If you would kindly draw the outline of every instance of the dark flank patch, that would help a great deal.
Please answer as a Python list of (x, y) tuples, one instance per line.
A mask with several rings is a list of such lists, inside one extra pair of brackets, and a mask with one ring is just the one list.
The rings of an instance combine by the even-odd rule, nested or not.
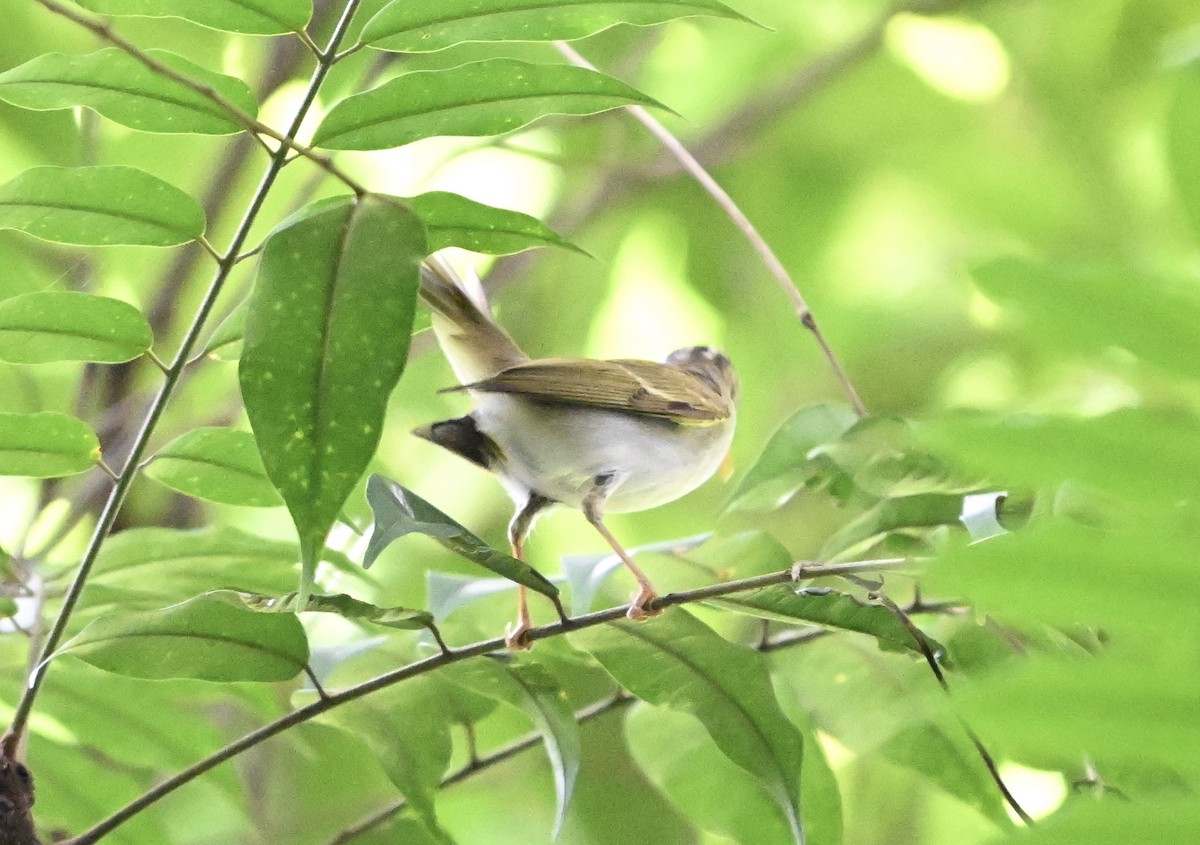
[(459, 418), (437, 422), (414, 431), (413, 433), (450, 451), (486, 469), (490, 469), (500, 452), (494, 441), (479, 430), (473, 417), (469, 415)]

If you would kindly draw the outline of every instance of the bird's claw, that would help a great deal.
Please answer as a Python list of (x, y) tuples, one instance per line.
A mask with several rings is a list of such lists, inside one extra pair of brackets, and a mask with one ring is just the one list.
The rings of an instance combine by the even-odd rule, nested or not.
[(648, 606), (659, 596), (651, 589), (643, 588), (633, 597), (626, 614), (627, 618), (634, 621), (643, 621), (651, 617), (661, 615), (663, 611)]
[(527, 635), (532, 626), (527, 622), (522, 622), (518, 623), (509, 623), (505, 628), (505, 644), (508, 649), (514, 651), (526, 651), (531, 649), (532, 644)]

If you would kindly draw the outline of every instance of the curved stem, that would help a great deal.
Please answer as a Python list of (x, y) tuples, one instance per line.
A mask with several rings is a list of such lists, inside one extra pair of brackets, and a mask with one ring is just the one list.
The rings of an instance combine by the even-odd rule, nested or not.
[[(854, 386), (818, 325), (804, 297), (780, 260), (753, 224), (732, 198), (679, 140), (641, 106), (625, 106), (626, 110), (652, 134), (716, 202), (756, 251), (782, 291), (790, 300), (802, 325), (812, 333), (857, 414), (861, 417), (867, 416), (866, 408)], [(556, 42), (557, 49), (574, 65), (592, 70), (597, 69), (565, 42)]]
[[(129, 454), (104, 505), (79, 566), (52, 627), (46, 637), (38, 660), (16, 709), (12, 722), (2, 741), (2, 751), (12, 757), (18, 746), (46, 672), (47, 661), (54, 653), (63, 636), (104, 541), (112, 529), (138, 470), (140, 461), (158, 422), (180, 379), (198, 339), (240, 251), (281, 169), (289, 145), (281, 144), (274, 153), (226, 252), (218, 262), (218, 268), (206, 294), (191, 323), (134, 440)], [(318, 63), (310, 79), (307, 91), (286, 134), (289, 139), (297, 132), (330, 68), (330, 63), (323, 61)], [(330, 56), (340, 43), (361, 0), (348, 0), (331, 36), (325, 53)], [(51, 0), (37, 0), (50, 9), (58, 5)]]

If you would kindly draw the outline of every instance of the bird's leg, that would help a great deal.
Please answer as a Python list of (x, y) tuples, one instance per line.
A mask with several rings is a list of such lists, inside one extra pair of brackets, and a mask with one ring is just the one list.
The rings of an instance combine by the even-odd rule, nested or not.
[(640, 621), (651, 616), (659, 615), (662, 611), (647, 607), (659, 595), (647, 576), (634, 562), (603, 522), (602, 509), (603, 502), (609, 491), (613, 477), (608, 475), (596, 477), (596, 485), (583, 502), (582, 509), (585, 516), (588, 520), (606, 540), (615, 553), (634, 576), (639, 585), (639, 592), (633, 597), (626, 615), (632, 620)]
[[(524, 541), (532, 529), (535, 519), (539, 512), (549, 506), (553, 502), (535, 493), (531, 493), (527, 501), (515, 514), (508, 528), (510, 546), (513, 557), (523, 562), (523, 553)], [(518, 614), (516, 623), (505, 627), (505, 644), (509, 649), (519, 651), (527, 650), (532, 647), (525, 634), (533, 627), (528, 605), (527, 587), (518, 584)]]

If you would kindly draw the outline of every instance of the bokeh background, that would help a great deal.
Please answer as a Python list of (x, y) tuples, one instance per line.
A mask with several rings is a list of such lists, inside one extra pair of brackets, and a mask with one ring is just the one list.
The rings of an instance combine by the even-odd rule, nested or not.
[[(1194, 414), (1200, 394), (1112, 345), (1070, 343), (1076, 293), (1064, 294), (1053, 319), (1032, 320), (983, 289), (979, 273), (999, 256), (1027, 258), (1063, 272), (1081, 267), (1117, 268), (1114, 285), (1133, 303), (1149, 279), (1192, 301), (1199, 269), (1197, 239), (1200, 106), (1200, 7), (1192, 0), (915, 0), (897, 5), (863, 0), (736, 0), (735, 8), (758, 24), (693, 18), (650, 29), (617, 27), (575, 45), (591, 61), (664, 103), (657, 116), (697, 154), (778, 252), (872, 414), (923, 418), (954, 408), (1094, 416), (1150, 404)], [(740, 370), (743, 394), (729, 472), (683, 500), (651, 512), (611, 517), (610, 526), (628, 547), (714, 532), (770, 531), (796, 559), (812, 556), (847, 517), (830, 497), (801, 495), (774, 512), (723, 511), (734, 487), (779, 425), (801, 407), (847, 400), (785, 296), (733, 225), (643, 129), (619, 111), (581, 120), (550, 120), (502, 139), (426, 140), (394, 152), (338, 154), (339, 162), (375, 189), (403, 195), (442, 189), (538, 216), (591, 255), (546, 250), (497, 260), (456, 255), (482, 272), (500, 320), (530, 354), (661, 358), (680, 345), (721, 346)], [(246, 687), (231, 704), (222, 690), (200, 684), (127, 682), (66, 661), (39, 730), (41, 813), (67, 827), (89, 823), (151, 775), (182, 765), (285, 703), (287, 693)], [(783, 669), (777, 682), (823, 731), (843, 796), (846, 845), (985, 842), (999, 835), (993, 813), (878, 753), (908, 696), (936, 695), (922, 666), (864, 645), (817, 644)], [(390, 788), (364, 748), (317, 724), (256, 752), (114, 835), (112, 842), (316, 842), (378, 804)], [(221, 164), (244, 140), (140, 134), (82, 112), (29, 113), (0, 102), (0, 182), (35, 164), (133, 163), (210, 202), (210, 240), (226, 240), (266, 158), (259, 152), (231, 172)], [(584, 729), (586, 763), (563, 843), (725, 842), (667, 802), (659, 788), (679, 762), (692, 726), (647, 724), (640, 714), (601, 718)], [(0, 298), (56, 286), (122, 297), (152, 315), (161, 357), (173, 351), (213, 269), (197, 248), (73, 250), (0, 231)], [(437, 393), (454, 379), (427, 332), (416, 339), (408, 369), (394, 395), (375, 469), (405, 484), (499, 547), (512, 506), (492, 478), (409, 434), (415, 426), (466, 412), (464, 396)], [(0, 407), (7, 411), (64, 410), (95, 421), (108, 453), (119, 456), (159, 374), (138, 362), (100, 372), (71, 363), (22, 368), (0, 364)], [(463, 842), (547, 843), (554, 803), (546, 762), (533, 752), (447, 791), (438, 804), (445, 827)], [(172, 50), (246, 80), (264, 96), (263, 119), (279, 125), (294, 107), (307, 62), (290, 43), (218, 33), (178, 20), (123, 19), (118, 29), (139, 44)], [(205, 505), (139, 480), (120, 526), (227, 524), (287, 540), (294, 536), (285, 511)], [(369, 589), (333, 573), (327, 585), (368, 590), (378, 605), (427, 605), (427, 573), (479, 574), (423, 538), (409, 538), (381, 556)], [(245, 427), (233, 359), (198, 362), (159, 428), (152, 448), (199, 424)], [(0, 478), (0, 546), (11, 547), (29, 526), (51, 534), (72, 500), (96, 495), (97, 479), (74, 478), (48, 486)], [(46, 51), (85, 52), (98, 46), (80, 29), (27, 3), (10, 4), (0, 34), (0, 66), (7, 69)], [(366, 49), (337, 67), (322, 105), (364, 80), (496, 54), (492, 46), (464, 45), (443, 52), (384, 61)], [(564, 556), (602, 554), (605, 545), (575, 512), (544, 517), (528, 548), (531, 563), (555, 575)], [(304, 201), (343, 192), (299, 163), (287, 169), (252, 242)], [(1032, 811), (1048, 812), (1067, 795), (1066, 776), (1032, 760), (1007, 772)], [(506, 591), (447, 619), (457, 640), (498, 633), (513, 600)], [(77, 753), (88, 742), (82, 712), (110, 739), (132, 726), (111, 759)], [(203, 715), (211, 730), (175, 741), (162, 706)], [(52, 554), (63, 568), (77, 559), (91, 523), (87, 516)], [(24, 660), (21, 637), (5, 637), (5, 687), (14, 692)], [(255, 262), (243, 262), (222, 298), (223, 315), (247, 294)], [(650, 569), (666, 587), (691, 583), (686, 567), (651, 558)], [(501, 714), (485, 727), (483, 740), (510, 737), (524, 722)], [(506, 45), (505, 54), (553, 62), (550, 45)], [(406, 827), (361, 842), (423, 841)], [(620, 602), (630, 586), (618, 575), (599, 601)], [(361, 527), (370, 519), (360, 494), (346, 508)], [(363, 542), (344, 529), (335, 538), (354, 557)], [(266, 834), (244, 834), (246, 815)], [(351, 637), (331, 624), (329, 642)], [(1128, 316), (1112, 309), (1114, 330)]]

